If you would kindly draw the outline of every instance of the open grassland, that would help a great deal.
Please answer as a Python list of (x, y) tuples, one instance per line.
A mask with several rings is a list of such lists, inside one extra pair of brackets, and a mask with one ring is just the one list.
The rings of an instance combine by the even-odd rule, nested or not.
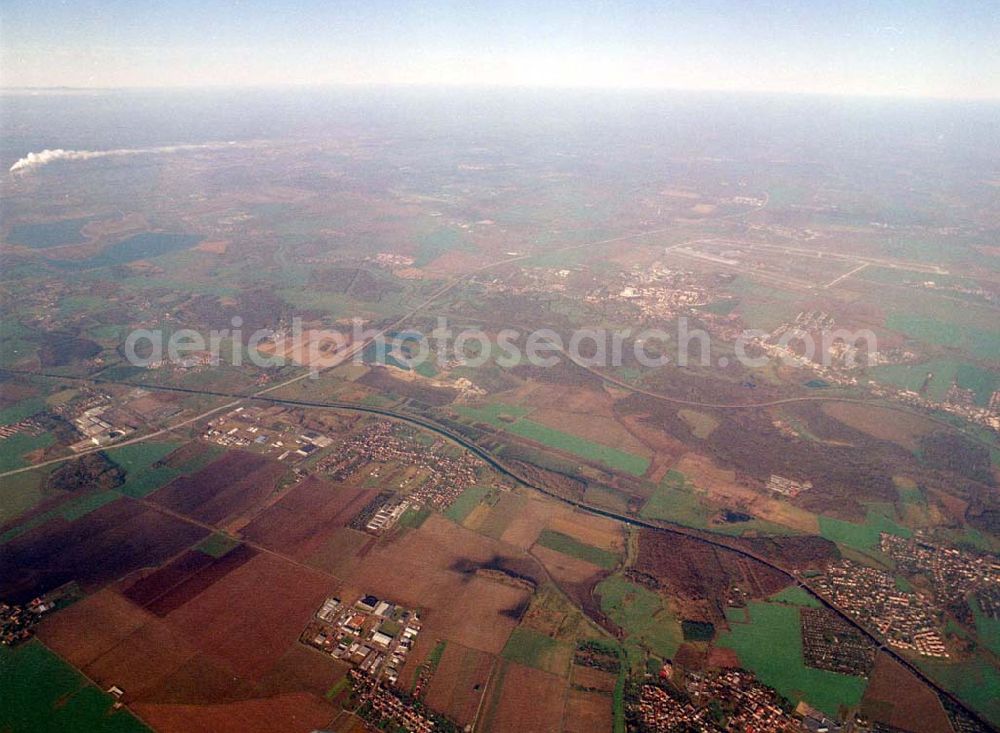
[(643, 475), (649, 467), (649, 459), (561, 431), (522, 417), (529, 412), (520, 407), (496, 403), (480, 408), (463, 407), (458, 410), (463, 416), (558, 450), (578, 456), (587, 460), (598, 461), (613, 469), (639, 476)]
[(20, 432), (0, 441), (0, 471), (9, 471), (29, 465), (29, 462), (24, 459), (25, 455), (52, 446), (56, 440), (50, 432), (44, 432), (38, 435), (32, 435), (26, 432)]
[(987, 718), (996, 726), (1000, 726), (1000, 671), (983, 656), (975, 656), (968, 659), (956, 662), (938, 661), (922, 661), (921, 666), (929, 675)]
[(984, 613), (980, 607), (978, 600), (973, 599), (970, 604), (975, 622), (977, 639), (992, 652), (1000, 656), (1000, 621), (991, 617)]
[(866, 686), (865, 679), (807, 667), (803, 659), (799, 607), (780, 603), (751, 602), (746, 610), (733, 611), (727, 614), (731, 631), (720, 635), (719, 645), (735, 650), (743, 666), (754, 672), (764, 683), (773, 687), (786, 697), (796, 702), (802, 700), (831, 715), (837, 715), (841, 707), (854, 707), (860, 702)]
[(654, 592), (628, 581), (622, 575), (612, 575), (596, 586), (595, 593), (600, 596), (601, 610), (625, 631), (630, 641), (641, 644), (654, 653), (665, 658), (672, 658), (683, 640), (681, 625), (666, 606), (664, 600)]
[(884, 294), (880, 304), (888, 313), (885, 323), (886, 327), (928, 344), (956, 348), (982, 359), (1000, 360), (1000, 334), (995, 327), (996, 312), (987, 306), (930, 298), (919, 292), (890, 291)]
[(640, 514), (643, 518), (665, 520), (696, 528), (707, 528), (711, 510), (695, 488), (681, 472), (670, 470), (656, 488), (652, 495), (642, 508)]
[(619, 563), (616, 555), (606, 550), (583, 543), (576, 539), (560, 532), (544, 529), (537, 540), (539, 544), (569, 556), (574, 557), (608, 570), (614, 569)]
[(468, 488), (454, 501), (443, 512), (446, 517), (457, 523), (461, 524), (468, 516), (482, 501), (489, 492), (489, 487), (480, 485), (476, 485)]
[(558, 641), (535, 630), (521, 626), (515, 629), (508, 640), (501, 654), (502, 657), (511, 661), (564, 677), (567, 675), (572, 654), (572, 646)]
[(45, 480), (44, 474), (40, 470), (12, 475), (3, 479), (3, 484), (0, 490), (0, 526), (16, 518), (34, 506), (42, 499)]
[(0, 731), (31, 731), (35, 733), (70, 731), (91, 731), (107, 733), (136, 733), (150, 730), (126, 709), (112, 711), (113, 698), (88, 682), (85, 677), (37, 640), (33, 640), (14, 648), (0, 645)]
[(902, 537), (912, 537), (912, 531), (900, 525), (882, 513), (873, 509), (869, 509), (865, 523), (861, 524), (849, 522), (824, 516), (819, 517), (821, 534), (824, 538), (839, 544), (858, 550), (865, 551), (874, 549), (878, 546), (880, 534), (884, 532)]
[(181, 444), (174, 442), (143, 441), (144, 442), (109, 450), (108, 456), (127, 473), (125, 483), (117, 489), (121, 493), (138, 498), (144, 497), (179, 477), (199, 471), (221, 455), (223, 450), (217, 446), (197, 442), (187, 444), (186, 455), (176, 455), (177, 460), (168, 460), (171, 455), (180, 453)]
[(804, 607), (819, 608), (823, 606), (819, 601), (800, 586), (791, 586), (771, 596), (769, 600), (774, 602), (787, 604)]
[(4, 425), (19, 422), (19, 421), (33, 416), (47, 408), (46, 401), (40, 397), (30, 397), (18, 401), (0, 410), (0, 425)]
[(960, 388), (971, 390), (975, 397), (976, 404), (983, 406), (988, 404), (993, 391), (997, 389), (1000, 378), (996, 373), (966, 362), (950, 359), (938, 359), (915, 364), (898, 364), (877, 366), (872, 371), (873, 376), (879, 381), (888, 383), (898, 387), (916, 392), (922, 392), (929, 398), (936, 401), (943, 401), (952, 385), (957, 384)]

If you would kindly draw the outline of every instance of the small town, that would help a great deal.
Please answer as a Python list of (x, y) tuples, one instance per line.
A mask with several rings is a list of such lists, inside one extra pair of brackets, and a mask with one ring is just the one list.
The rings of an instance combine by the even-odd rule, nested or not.
[(825, 575), (818, 578), (815, 585), (816, 589), (838, 607), (863, 624), (875, 629), (893, 647), (912, 650), (923, 656), (944, 658), (949, 656), (945, 643), (937, 627), (936, 617), (941, 615), (932, 602), (924, 596), (900, 589), (891, 574), (844, 559), (827, 567)]
[[(448, 506), (467, 488), (475, 483), (484, 464), (472, 454), (462, 451), (456, 455), (443, 450), (444, 444), (422, 445), (406, 432), (407, 428), (396, 425), (387, 420), (379, 420), (345, 442), (341, 450), (322, 459), (316, 466), (317, 470), (328, 473), (334, 480), (347, 480), (362, 468), (370, 468), (370, 476), (377, 479), (380, 474), (379, 465), (397, 463), (418, 471), (424, 479), (411, 487), (412, 476), (403, 477), (397, 488), (405, 492), (408, 504), (417, 508), (427, 506), (440, 510)], [(388, 516), (399, 509), (397, 503), (385, 511)], [(379, 529), (386, 529), (384, 521), (379, 523)], [(403, 514), (400, 510), (396, 518)]]
[(988, 615), (998, 620), (996, 599), (1000, 599), (1000, 562), (996, 557), (933, 543), (920, 537), (904, 538), (883, 532), (880, 537), (880, 549), (895, 561), (899, 569), (908, 574), (922, 574), (928, 577), (938, 602), (949, 606), (962, 603), (970, 594), (974, 594), (981, 607), (989, 607)]
[(790, 712), (787, 705), (774, 690), (758, 682), (752, 673), (741, 670), (727, 670), (711, 675), (691, 674), (686, 686), (687, 699), (657, 683), (647, 682), (641, 686), (638, 702), (633, 704), (632, 711), (640, 730), (652, 733), (671, 733), (675, 731), (697, 731), (701, 733), (712, 733), (730, 730), (789, 732), (807, 730), (803, 722)]

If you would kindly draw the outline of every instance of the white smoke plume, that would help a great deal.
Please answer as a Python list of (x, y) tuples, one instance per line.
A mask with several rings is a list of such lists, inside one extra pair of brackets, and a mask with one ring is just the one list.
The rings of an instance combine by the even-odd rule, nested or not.
[(192, 145), (181, 145), (141, 148), (102, 150), (97, 151), (81, 150), (47, 149), (40, 152), (30, 152), (24, 157), (15, 162), (9, 169), (10, 174), (25, 174), (52, 162), (63, 160), (70, 161), (90, 160), (95, 158), (110, 157), (117, 157), (146, 154), (158, 154), (236, 146), (234, 142), (227, 143), (212, 143)]

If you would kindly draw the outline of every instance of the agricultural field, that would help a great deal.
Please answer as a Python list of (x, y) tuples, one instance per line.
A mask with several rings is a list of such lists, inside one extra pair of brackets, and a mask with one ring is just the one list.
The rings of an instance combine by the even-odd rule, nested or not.
[(903, 537), (908, 537), (912, 535), (912, 531), (889, 518), (881, 511), (871, 508), (868, 512), (866, 521), (862, 524), (854, 523), (824, 516), (819, 517), (821, 535), (826, 539), (859, 551), (867, 551), (875, 549), (878, 545), (880, 536), (883, 532)]
[(613, 553), (583, 543), (570, 536), (552, 530), (546, 529), (539, 535), (538, 544), (569, 556), (574, 557), (597, 566), (606, 570), (613, 570), (619, 563), (618, 559)]
[(720, 635), (717, 643), (736, 652), (742, 665), (754, 672), (763, 681), (793, 701), (803, 700), (830, 715), (837, 715), (843, 707), (850, 708), (859, 704), (866, 688), (865, 679), (807, 667), (803, 658), (799, 611), (795, 605), (754, 601), (745, 609), (736, 609), (726, 612), (730, 630)]
[(554, 639), (529, 628), (517, 627), (510, 636), (501, 654), (504, 659), (564, 677), (567, 675), (572, 654), (572, 646)]
[(102, 733), (143, 733), (151, 730), (126, 709), (112, 710), (114, 698), (87, 681), (85, 677), (36, 639), (15, 648), (0, 645), (0, 699), (4, 700), (0, 708), (0, 729), (14, 731), (49, 731), (84, 730)]
[[(143, 99), (139, 116), (122, 114), (130, 95), (8, 95), (14, 123), (3, 193), (0, 378), (0, 602), (25, 602), (68, 585), (80, 597), (37, 620), (35, 640), (0, 652), (0, 688), (26, 696), (0, 708), (0, 730), (357, 731), (370, 728), (350, 664), (328, 652), (344, 639), (313, 635), (329, 598), (384, 600), (388, 636), (404, 634), (392, 604), (415, 610), (419, 633), (404, 657), (386, 664), (399, 688), (457, 723), (484, 731), (625, 732), (632, 692), (670, 663), (679, 687), (691, 674), (743, 667), (787, 697), (836, 715), (859, 708), (875, 722), (914, 733), (952, 733), (932, 688), (881, 653), (870, 680), (807, 667), (800, 622), (822, 604), (808, 591), (841, 558), (885, 567), (900, 589), (933, 596), (936, 581), (879, 552), (880, 533), (996, 552), (1000, 453), (990, 405), (1000, 384), (996, 218), (993, 122), (964, 107), (948, 137), (943, 107), (928, 126), (901, 107), (886, 125), (865, 105), (701, 101), (565, 97), (575, 123), (563, 124), (552, 99), (398, 98), (307, 98), (255, 92), (208, 108)], [(477, 345), (411, 368), (407, 362), (440, 320), (496, 337), (550, 329), (566, 343), (585, 330), (622, 336), (622, 359), (592, 366), (568, 358), (544, 368), (525, 356), (476, 366)], [(921, 665), (972, 706), (1000, 722), (1000, 625), (973, 602), (970, 614), (932, 599), (952, 657)], [(140, 327), (174, 334), (228, 329), (218, 364), (206, 348), (139, 366), (125, 359), (128, 335)], [(827, 328), (874, 331), (880, 365), (854, 367), (839, 342), (810, 361), (784, 357), (783, 336), (818, 336)], [(301, 325), (313, 347), (322, 331), (350, 332), (355, 324), (390, 342), (353, 340), (358, 359), (308, 376), (310, 356), (277, 343)], [(235, 357), (255, 332), (293, 363), (261, 366)], [(676, 360), (682, 324), (705, 332), (703, 363)], [(116, 154), (23, 158), (42, 139)], [(745, 329), (764, 329), (746, 353), (768, 357), (759, 367), (737, 358)], [(108, 711), (110, 685), (122, 686), (124, 711)], [(663, 366), (645, 364), (635, 347), (671, 357)], [(649, 328), (671, 335), (663, 345), (639, 333)]]
[(663, 658), (673, 658), (683, 640), (683, 634), (680, 623), (673, 615), (661, 596), (629, 581), (620, 575), (613, 575), (597, 585), (594, 592), (600, 599), (601, 610), (626, 632), (628, 641), (642, 646)]
[(589, 460), (597, 461), (611, 468), (637, 476), (643, 475), (649, 467), (649, 459), (561, 431), (523, 417), (529, 412), (523, 408), (496, 403), (483, 408), (462, 407), (458, 410), (463, 416), (480, 422), (484, 422), (494, 427), (548, 447)]

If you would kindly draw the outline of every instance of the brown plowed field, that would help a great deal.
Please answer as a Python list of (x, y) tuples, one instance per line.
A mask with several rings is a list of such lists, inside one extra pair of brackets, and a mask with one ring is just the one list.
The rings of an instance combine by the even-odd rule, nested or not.
[(181, 514), (212, 524), (223, 524), (226, 519), (236, 517), (264, 500), (273, 492), (278, 480), (286, 469), (282, 464), (257, 454), (241, 451), (231, 451), (194, 474), (180, 477), (150, 496), (152, 501)]
[(502, 673), (502, 688), (497, 691), (498, 699), (491, 713), (488, 729), (493, 733), (562, 733), (566, 680), (557, 676), (515, 663), (507, 662)]
[(594, 733), (598, 731), (613, 731), (613, 715), (612, 698), (608, 695), (571, 689), (567, 696), (563, 729), (563, 733)]
[[(145, 606), (147, 610), (161, 617), (182, 606), (231, 572), (240, 567), (257, 555), (256, 551), (245, 545), (241, 545), (219, 558), (209, 558), (210, 562), (152, 598)], [(152, 585), (157, 585), (154, 576), (149, 576), (154, 579)], [(187, 554), (203, 554), (197, 551)], [(146, 589), (146, 581), (141, 581)]]
[(574, 664), (571, 669), (571, 680), (573, 684), (587, 689), (610, 693), (614, 691), (617, 681), (617, 675), (591, 667)]
[(434, 709), (441, 712), (464, 727), (473, 722), (481, 698), (485, 691), (495, 657), (480, 651), (467, 648), (453, 642), (446, 647), (445, 652), (427, 690), (426, 701)]
[(532, 550), (532, 554), (542, 563), (546, 569), (560, 585), (583, 583), (602, 574), (602, 569), (595, 565), (537, 544)]
[(378, 493), (374, 490), (332, 483), (311, 476), (303, 481), (280, 500), (257, 517), (243, 531), (244, 538), (302, 560), (319, 551), (336, 528), (346, 526), (354, 515)]
[(216, 655), (227, 661), (241, 674), (255, 681), (259, 680), (298, 638), (307, 621), (328, 594), (336, 590), (328, 576), (268, 554), (260, 554), (232, 571), (167, 615), (166, 620), (176, 631), (183, 634), (203, 652)]
[(914, 733), (950, 733), (952, 729), (945, 711), (936, 694), (909, 671), (881, 652), (878, 657), (861, 705), (861, 711), (873, 721), (881, 722)]
[(141, 699), (161, 685), (165, 679), (197, 654), (197, 649), (159, 619), (150, 619), (147, 623), (134, 631), (109, 650), (82, 668), (87, 675), (100, 683), (105, 688), (115, 683), (125, 690), (127, 703)]
[(84, 667), (109, 650), (153, 617), (110, 588), (105, 588), (46, 618), (37, 628), (39, 638), (77, 668)]
[(13, 539), (4, 545), (0, 554), (0, 598), (15, 602), (24, 602), (73, 580), (77, 581), (84, 590), (91, 591), (143, 567), (156, 566), (207, 535), (208, 530), (167, 515), (127, 498), (122, 497), (70, 523), (61, 518), (52, 520)]
[(178, 705), (143, 703), (134, 706), (135, 712), (160, 733), (190, 733), (194, 731), (209, 731), (219, 733), (302, 733), (325, 728), (335, 716), (336, 712), (332, 706), (321, 698), (307, 693), (291, 693), (263, 699), (256, 699), (217, 705)]

